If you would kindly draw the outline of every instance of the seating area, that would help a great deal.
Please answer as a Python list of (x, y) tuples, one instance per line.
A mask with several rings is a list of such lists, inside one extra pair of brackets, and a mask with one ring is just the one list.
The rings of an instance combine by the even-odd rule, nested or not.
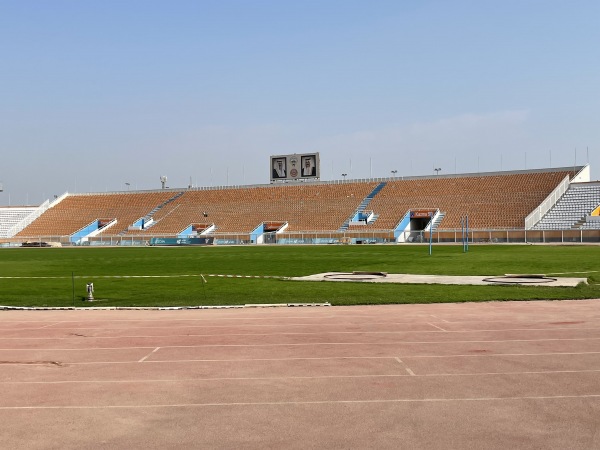
[(321, 184), (309, 183), (236, 188), (213, 190), (190, 190), (163, 208), (153, 217), (156, 223), (147, 232), (156, 235), (171, 235), (179, 233), (190, 224), (209, 221), (215, 224), (219, 233), (249, 233), (262, 222), (288, 222), (288, 231), (325, 230), (336, 231), (352, 212), (377, 183), (373, 182), (365, 183)]
[(68, 236), (97, 219), (109, 217), (117, 218), (117, 224), (105, 231), (106, 234), (117, 234), (126, 230), (133, 222), (142, 217), (158, 205), (166, 201), (173, 196), (173, 192), (161, 191), (154, 192), (142, 192), (103, 194), (72, 194), (68, 196), (55, 206), (49, 209), (30, 225), (17, 234), (17, 237), (56, 236)]
[(547, 197), (558, 184), (568, 175), (572, 176), (572, 172), (564, 171), (550, 171), (546, 172), (522, 173), (489, 176), (441, 177), (389, 181), (368, 207), (380, 216), (374, 223), (366, 226), (375, 229), (393, 229), (409, 209), (439, 209), (446, 214), (438, 229), (461, 229), (460, 218), (468, 215), (470, 227), (474, 229), (507, 229), (524, 227), (524, 218)]
[[(210, 188), (174, 189), (151, 191), (68, 195), (19, 233), (17, 237), (58, 236), (69, 236), (96, 219), (105, 218), (116, 218), (118, 223), (101, 232), (99, 236), (177, 236), (192, 224), (214, 224), (216, 234), (250, 233), (261, 223), (287, 223), (286, 233), (311, 232), (337, 233), (370, 194), (368, 207), (377, 218), (373, 222), (359, 227), (360, 231), (389, 233), (410, 209), (438, 209), (446, 215), (439, 225), (439, 230), (460, 229), (460, 218), (468, 215), (471, 229), (516, 229), (524, 227), (524, 218), (542, 202), (566, 176), (574, 176), (573, 170), (548, 170), (475, 175), (441, 176), (378, 180), (296, 183), (249, 186), (214, 189)], [(134, 222), (143, 217), (152, 219), (147, 229), (130, 229)]]
[(592, 211), (600, 205), (600, 183), (573, 183), (552, 209), (535, 225), (533, 229), (540, 230), (558, 230), (574, 228), (577, 229), (600, 229), (600, 222), (586, 222), (585, 218), (590, 215)]
[(2, 207), (0, 210), (0, 238), (5, 238), (12, 237), (11, 229), (22, 221), (28, 217), (38, 209), (38, 207)]

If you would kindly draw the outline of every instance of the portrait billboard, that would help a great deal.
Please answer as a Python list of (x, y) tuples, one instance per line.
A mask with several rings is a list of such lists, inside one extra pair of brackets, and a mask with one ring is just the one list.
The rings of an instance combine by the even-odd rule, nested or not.
[(320, 178), (320, 168), (319, 153), (308, 153), (304, 154), (278, 155), (270, 157), (270, 178), (271, 182), (284, 181), (296, 181)]

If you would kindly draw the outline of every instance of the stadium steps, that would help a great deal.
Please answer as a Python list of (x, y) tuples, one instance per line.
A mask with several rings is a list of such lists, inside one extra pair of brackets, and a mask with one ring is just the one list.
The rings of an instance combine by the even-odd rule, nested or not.
[(170, 198), (150, 211), (145, 217), (144, 215), (144, 221), (148, 221), (152, 218), (154, 214), (160, 210), (165, 206), (183, 195), (184, 193), (185, 192), (181, 191), (171, 198)]
[[(338, 230), (340, 232), (344, 232), (348, 230), (351, 220), (359, 213), (364, 212), (369, 204), (372, 200), (383, 188), (386, 184), (385, 182), (381, 182), (363, 199), (357, 208), (350, 217), (349, 216), (346, 220)], [(373, 221), (379, 216), (375, 215)]]
[[(168, 199), (154, 208), (146, 215), (143, 218), (144, 223), (150, 222), (153, 216), (165, 206), (170, 203), (182, 196), (184, 193), (184, 191), (180, 191), (174, 196)], [(127, 233), (127, 229), (122, 231), (117, 235), (121, 236)], [(146, 228), (150, 228), (152, 226), (151, 224)]]
[(585, 216), (590, 214), (600, 202), (600, 184), (595, 183), (583, 184), (572, 184), (562, 197), (558, 201), (542, 218), (533, 228), (535, 230), (547, 230), (576, 229), (582, 227), (585, 221)]
[(441, 212), (440, 210), (440, 212), (432, 223), (430, 228), (431, 232), (434, 232), (438, 227), (446, 215), (446, 212)]

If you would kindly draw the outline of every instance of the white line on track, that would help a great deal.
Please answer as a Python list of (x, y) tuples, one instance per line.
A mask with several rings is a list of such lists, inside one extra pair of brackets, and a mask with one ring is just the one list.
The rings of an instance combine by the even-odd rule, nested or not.
[(347, 400), (300, 401), (262, 402), (245, 402), (211, 403), (167, 404), (141, 405), (112, 405), (90, 406), (1, 406), (0, 410), (47, 410), (70, 409), (80, 410), (83, 409), (134, 409), (177, 408), (206, 407), (258, 406), (284, 406), (307, 405), (364, 404), (418, 403), (441, 403), (464, 402), (483, 402), (506, 401), (537, 400), (558, 400), (591, 399), (600, 398), (600, 394), (586, 394), (584, 395), (531, 396), (491, 397), (449, 398), (402, 399)]
[[(386, 359), (394, 359), (394, 357), (388, 356), (332, 356), (330, 357), (303, 357), (281, 358), (239, 358), (217, 359), (185, 359), (163, 360), (147, 360), (143, 362), (146, 364), (168, 364), (181, 363), (214, 362), (218, 363), (223, 362), (259, 362), (316, 360), (371, 359), (379, 360)], [(529, 357), (534, 356), (563, 356), (592, 355), (600, 355), (600, 352), (567, 352), (559, 353), (553, 352), (551, 353), (529, 353), (525, 354), (513, 353), (479, 354), (430, 355), (408, 355), (403, 358), (415, 359), (418, 358), (461, 358), (504, 357), (508, 356), (515, 357), (525, 356)], [(135, 361), (99, 361), (77, 362), (63, 362), (63, 366), (87, 365), (138, 364), (137, 360)], [(4, 362), (1, 366), (18, 366), (47, 365), (47, 363), (17, 362)]]
[(143, 362), (154, 353), (158, 351), (160, 348), (161, 347), (156, 347), (154, 350), (139, 360), (138, 362)]
[[(117, 336), (79, 336), (81, 337), (99, 339), (129, 339), (150, 338), (173, 337), (200, 337), (223, 336), (238, 336), (242, 337), (257, 336), (305, 336), (343, 334), (405, 334), (434, 333), (438, 334), (443, 333), (501, 333), (509, 331), (542, 331), (551, 333), (557, 331), (600, 331), (600, 328), (523, 328), (499, 330), (467, 330), (457, 331), (445, 330), (439, 327), (439, 330), (411, 330), (389, 331), (337, 331), (291, 332), (255, 333), (230, 333), (224, 334), (220, 333), (196, 334), (170, 334), (166, 335), (154, 334), (123, 335)], [(75, 336), (33, 337), (24, 336), (14, 337), (4, 337), (0, 335), (0, 340), (72, 340)], [(120, 328), (55, 328), (55, 330), (64, 332), (76, 330), (78, 331), (93, 330), (99, 329), (107, 332), (123, 330)], [(172, 327), (143, 327), (144, 330), (149, 329), (159, 329), (168, 328), (172, 329)], [(11, 332), (24, 330), (24, 329), (7, 329)], [(32, 330), (39, 330), (42, 328), (32, 328)], [(188, 328), (198, 328), (196, 327), (185, 327)], [(598, 339), (590, 337), (589, 339)]]
[(49, 324), (48, 324), (44, 326), (42, 326), (38, 328), (35, 329), (43, 329), (57, 325), (62, 324), (62, 322), (54, 322)]
[(482, 377), (516, 375), (542, 375), (563, 374), (600, 373), (600, 369), (568, 370), (531, 371), (515, 372), (496, 372), (474, 373), (460, 373), (416, 374), (409, 369), (406, 369), (409, 374), (376, 374), (354, 375), (331, 375), (309, 376), (283, 376), (261, 377), (224, 377), (190, 378), (154, 379), (94, 380), (68, 380), (46, 381), (0, 381), (0, 385), (44, 384), (105, 384), (144, 383), (168, 383), (191, 382), (237, 381), (253, 381), (286, 380), (351, 379), (378, 378), (403, 378), (407, 377), (428, 378), (459, 377)]
[[(443, 344), (447, 345), (458, 344), (479, 344), (502, 343), (537, 342), (570, 342), (595, 341), (600, 340), (600, 337), (593, 337), (589, 338), (559, 338), (537, 339), (490, 340), (462, 340), (452, 341), (448, 340), (442, 341), (398, 341), (376, 342), (325, 342), (303, 343), (271, 343), (249, 344), (212, 344), (190, 345), (162, 345), (161, 348), (169, 349), (174, 348), (213, 348), (217, 347), (222, 348), (241, 348), (284, 347), (337, 346), (395, 345), (438, 345)], [(140, 349), (149, 348), (154, 348), (154, 346), (134, 346), (130, 347), (97, 347), (77, 348), (0, 348), (0, 351), (26, 351), (30, 350), (41, 351), (82, 351), (105, 350)], [(153, 339), (160, 339), (162, 336), (152, 336)]]
[(438, 320), (448, 323), (453, 323), (449, 321), (448, 320), (440, 318), (435, 315), (430, 314), (431, 317), (433, 317)]
[[(347, 345), (351, 346), (368, 345), (401, 345), (405, 344), (414, 345), (467, 344), (472, 343), (477, 344), (496, 343), (531, 342), (564, 342), (599, 341), (600, 337), (590, 337), (586, 338), (556, 338), (522, 339), (488, 340), (453, 340), (431, 341), (396, 341), (374, 342), (327, 342), (273, 343), (239, 344), (221, 344), (217, 343), (213, 344), (187, 345), (164, 345), (160, 348), (194, 348), (217, 347), (278, 347), (293, 346), (297, 347), (302, 346), (322, 346), (331, 345), (338, 346)], [(154, 346), (130, 346), (126, 347), (101, 347), (97, 348), (93, 347), (85, 348), (37, 348), (33, 349), (23, 348), (0, 348), (0, 351), (27, 350), (39, 350), (43, 351), (50, 350), (60, 351), (65, 350), (69, 351), (74, 350), (111, 350), (145, 348), (154, 348)], [(147, 336), (150, 338), (158, 340), (163, 339), (168, 339), (170, 336)]]
[(411, 376), (415, 376), (415, 374), (400, 358), (396, 357), (395, 360), (401, 364), (407, 373)]
[[(356, 326), (356, 322), (339, 322), (327, 323), (302, 322), (298, 323), (254, 324), (210, 325), (204, 324), (200, 325), (174, 325), (188, 328), (231, 328), (239, 326), (246, 327), (279, 327), (283, 328), (293, 326), (321, 326), (325, 327), (342, 326)], [(447, 330), (445, 332), (454, 333), (488, 331), (525, 330), (584, 329), (598, 329), (598, 327), (587, 328), (581, 327), (566, 327), (551, 326), (543, 328), (517, 328), (495, 329)], [(109, 320), (114, 323), (135, 322), (163, 323), (166, 322), (188, 322), (207, 321), (234, 320), (234, 318), (213, 318), (209, 319), (173, 319), (151, 320)], [(96, 329), (109, 330), (132, 329), (157, 329), (172, 328), (175, 326), (171, 325), (153, 326), (115, 327), (83, 326), (65, 327), (65, 329)], [(399, 322), (361, 322), (360, 325), (378, 326), (383, 325), (395, 326), (420, 324), (423, 325), (431, 324), (428, 322), (417, 322), (413, 321)], [(504, 323), (509, 322), (514, 323), (517, 321), (506, 319), (508, 320), (499, 320), (485, 321), (487, 320), (451, 322), (445, 321), (454, 325), (475, 322), (479, 324), (484, 323)], [(594, 321), (594, 317), (587, 316), (584, 318), (563, 318), (563, 321), (568, 321), (585, 322), (589, 324)], [(40, 328), (38, 327), (10, 328), (6, 327), (0, 327), (0, 330), (35, 330)], [(263, 318), (248, 318), (238, 319), (241, 320), (279, 320), (288, 318), (275, 317)], [(76, 324), (83, 321), (61, 321), (62, 324), (74, 323)], [(415, 332), (434, 332), (431, 330), (415, 330)], [(31, 321), (30, 323), (47, 323), (47, 321)], [(541, 324), (538, 322), (524, 322), (528, 323)], [(10, 322), (13, 323), (24, 323), (22, 322)], [(540, 322), (543, 324), (547, 324), (547, 322)], [(305, 317), (300, 319), (309, 319)]]
[(443, 332), (446, 332), (447, 330), (432, 323), (427, 323), (427, 325), (429, 325)]

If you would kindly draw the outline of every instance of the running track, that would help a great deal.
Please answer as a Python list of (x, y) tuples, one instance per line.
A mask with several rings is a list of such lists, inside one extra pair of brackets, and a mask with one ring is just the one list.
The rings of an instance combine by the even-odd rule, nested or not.
[(223, 310), (138, 311), (0, 311), (0, 413), (3, 448), (76, 449), (99, 448), (121, 449), (210, 448), (260, 449), (370, 448), (375, 449), (591, 449), (600, 447), (600, 300), (529, 302)]

